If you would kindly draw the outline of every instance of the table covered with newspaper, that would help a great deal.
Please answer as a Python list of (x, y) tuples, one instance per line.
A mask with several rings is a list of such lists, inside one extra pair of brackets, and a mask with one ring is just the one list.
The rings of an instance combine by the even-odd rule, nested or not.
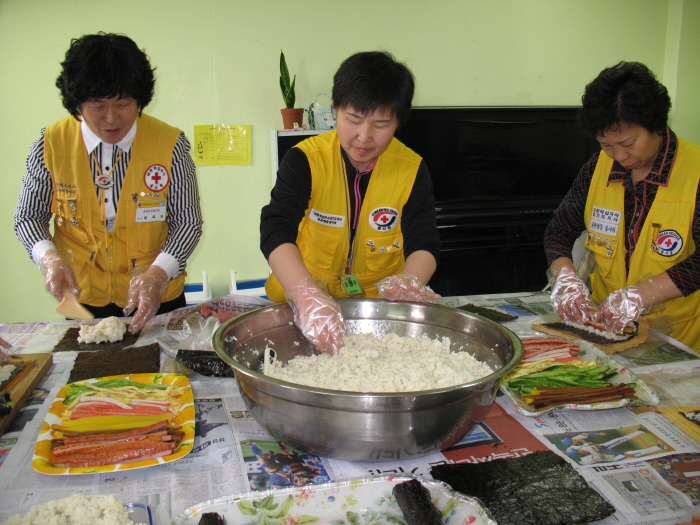
[[(700, 411), (700, 355), (653, 329), (644, 345), (613, 355), (614, 359), (649, 384), (660, 397), (658, 407), (624, 407), (594, 411), (554, 410), (535, 417), (521, 414), (507, 396), (499, 394), (487, 418), (448, 450), (418, 458), (387, 457), (379, 463), (361, 463), (333, 460), (294, 451), (267, 434), (248, 413), (235, 380), (192, 374), (189, 378), (195, 398), (196, 422), (195, 440), (192, 452), (175, 462), (147, 468), (92, 474), (49, 476), (35, 471), (31, 464), (39, 429), (58, 391), (68, 380), (77, 352), (53, 352), (54, 365), (9, 430), (0, 439), (0, 521), (40, 503), (80, 493), (114, 495), (124, 502), (142, 502), (150, 507), (155, 525), (165, 525), (195, 504), (229, 495), (260, 491), (261, 498), (269, 489), (377, 476), (411, 474), (429, 478), (432, 466), (450, 463), (484, 463), (503, 458), (515, 458), (550, 450), (570, 462), (587, 482), (614, 505), (616, 513), (597, 524), (675, 525), (695, 523), (700, 515)], [(164, 348), (161, 364), (165, 371), (173, 364), (166, 349), (176, 339), (188, 338), (188, 347), (207, 346), (217, 325), (236, 315), (269, 303), (262, 299), (242, 296), (226, 296), (192, 309), (206, 314), (198, 329), (184, 334), (180, 320), (186, 317), (180, 310), (154, 319), (142, 333), (138, 343), (159, 341)], [(545, 293), (509, 294), (442, 298), (437, 302), (450, 306), (475, 305), (518, 317), (503, 324), (522, 338), (534, 334), (532, 325), (555, 317)], [(74, 321), (0, 325), (0, 337), (13, 344), (13, 353), (49, 352)], [(301, 477), (277, 475), (264, 469), (268, 454), (293, 455), (306, 475)], [(585, 461), (566, 452), (574, 440), (609, 451)], [(614, 451), (622, 441), (612, 436), (645, 436), (646, 448), (627, 449), (625, 455)]]

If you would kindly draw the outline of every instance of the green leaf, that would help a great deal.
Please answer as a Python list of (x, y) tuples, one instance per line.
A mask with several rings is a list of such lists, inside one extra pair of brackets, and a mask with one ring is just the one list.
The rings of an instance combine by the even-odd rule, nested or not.
[(294, 523), (297, 524), (310, 524), (318, 522), (320, 519), (320, 517), (313, 516), (307, 515), (300, 515), (295, 517), (295, 519)]
[(281, 504), (279, 510), (276, 514), (270, 516), (276, 518), (280, 518), (286, 516), (289, 511), (293, 505), (293, 498), (290, 494)]
[(295, 82), (296, 76), (294, 76), (290, 83), (290, 76), (285, 57), (283, 52), (281, 50), (280, 59), (280, 87), (283, 97), (285, 105), (285, 108), (290, 109), (294, 108), (295, 100)]
[(248, 500), (244, 500), (238, 502), (237, 506), (241, 513), (245, 515), (255, 515), (259, 512), (255, 505)]
[(290, 78), (288, 69), (285, 58), (284, 54), (281, 50), (280, 59), (280, 81), (282, 88), (283, 93), (286, 93), (288, 91), (288, 87), (290, 83)]
[(277, 508), (277, 504), (274, 503), (274, 498), (272, 495), (268, 495), (263, 499), (259, 501), (259, 507), (263, 509), (275, 510)]

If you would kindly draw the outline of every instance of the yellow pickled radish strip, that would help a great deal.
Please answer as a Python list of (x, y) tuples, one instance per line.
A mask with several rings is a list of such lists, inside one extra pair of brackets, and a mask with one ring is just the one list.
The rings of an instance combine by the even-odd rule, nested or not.
[[(148, 426), (163, 420), (172, 421), (172, 414), (166, 412), (165, 414), (151, 415), (141, 416), (143, 415), (123, 416), (119, 415), (105, 416), (96, 416), (86, 417), (75, 420), (62, 421), (60, 425), (63, 429), (79, 432), (106, 431), (107, 430), (121, 430)], [(51, 428), (56, 430), (55, 425)]]

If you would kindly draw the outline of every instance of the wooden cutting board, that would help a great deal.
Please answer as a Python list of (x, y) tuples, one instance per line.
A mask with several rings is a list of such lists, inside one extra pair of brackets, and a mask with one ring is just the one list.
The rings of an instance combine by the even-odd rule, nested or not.
[(35, 354), (14, 354), (10, 355), (10, 364), (30, 363), (27, 369), (21, 371), (16, 378), (16, 381), (12, 381), (2, 390), (8, 390), (10, 394), (10, 400), (16, 403), (9, 414), (0, 417), (0, 437), (6, 431), (21, 409), (27, 402), (30, 396), (40, 382), (48, 372), (51, 367), (53, 362), (51, 353), (37, 353)]

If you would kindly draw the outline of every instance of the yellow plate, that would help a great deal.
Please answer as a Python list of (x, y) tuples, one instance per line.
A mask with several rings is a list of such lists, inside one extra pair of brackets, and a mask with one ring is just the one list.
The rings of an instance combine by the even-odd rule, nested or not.
[(35, 448), (31, 466), (40, 473), (52, 475), (63, 475), (101, 473), (135, 469), (173, 462), (185, 456), (192, 450), (195, 432), (195, 415), (193, 395), (188, 378), (180, 374), (143, 373), (138, 374), (110, 376), (78, 381), (70, 384), (81, 383), (91, 383), (111, 379), (129, 379), (140, 383), (165, 384), (186, 387), (186, 391), (182, 397), (183, 404), (179, 412), (173, 416), (172, 425), (181, 426), (185, 436), (173, 453), (169, 455), (151, 459), (109, 465), (88, 467), (56, 467), (49, 463), (51, 446), (51, 441), (57, 433), (51, 430), (51, 425), (60, 425), (62, 421), (60, 416), (64, 409), (63, 401), (70, 385), (65, 385), (58, 393), (42, 425)]

